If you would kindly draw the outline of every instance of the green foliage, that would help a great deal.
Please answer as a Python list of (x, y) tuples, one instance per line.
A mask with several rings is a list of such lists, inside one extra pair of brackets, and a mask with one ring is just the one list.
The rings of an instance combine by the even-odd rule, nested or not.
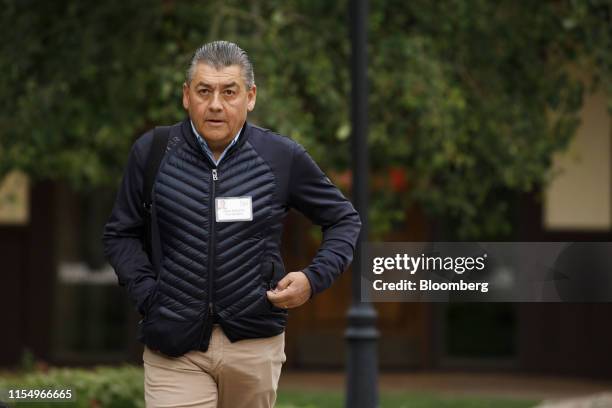
[(155, 37), (150, 30), (162, 16), (156, 8), (143, 7), (141, 2), (133, 0), (99, 2), (93, 7), (87, 3), (75, 1), (3, 1), (3, 11), (0, 15), (1, 48), (0, 71), (4, 73), (0, 78), (0, 93), (3, 103), (0, 119), (0, 174), (11, 168), (21, 168), (35, 178), (65, 179), (77, 187), (114, 183), (125, 161), (125, 153), (130, 145), (134, 134), (145, 127), (149, 102), (155, 85), (155, 77), (149, 74), (150, 68), (146, 66), (156, 51)]
[(46, 372), (34, 372), (4, 380), (0, 379), (0, 389), (5, 390), (9, 388), (24, 389), (65, 389), (70, 388), (74, 397), (73, 402), (61, 402), (55, 401), (47, 403), (39, 402), (23, 402), (14, 404), (15, 407), (62, 407), (81, 408), (102, 407), (107, 408), (144, 407), (143, 386), (144, 381), (142, 367), (126, 366), (120, 367), (99, 367), (92, 370), (82, 369), (56, 368), (51, 369)]
[[(4, 378), (0, 377), (0, 391), (10, 388), (27, 389), (62, 389), (71, 388), (75, 399), (71, 402), (22, 402), (11, 405), (17, 408), (31, 407), (36, 408), (90, 408), (94, 407), (115, 408), (133, 408), (144, 407), (143, 370), (139, 367), (125, 365), (121, 367), (98, 367), (92, 370), (84, 369), (54, 368), (44, 372), (36, 372)], [(420, 408), (441, 407), (452, 408), (483, 407), (516, 408), (533, 406), (536, 402), (517, 399), (504, 399), (489, 397), (442, 397), (430, 394), (401, 392), (383, 392), (380, 399), (382, 407), (416, 407)], [(281, 389), (278, 393), (276, 408), (322, 408), (342, 407), (344, 398), (341, 392), (306, 389)]]
[[(0, 114), (0, 175), (12, 168), (20, 168), (36, 178), (63, 179), (80, 188), (116, 184), (133, 138), (155, 124), (171, 123), (184, 118), (179, 91), (193, 49), (211, 39), (225, 39), (237, 42), (248, 51), (254, 63), (258, 88), (258, 106), (250, 120), (289, 136), (303, 144), (326, 170), (340, 172), (350, 167), (349, 66), (348, 18), (346, 1), (160, 1), (144, 3), (136, 0), (101, 2), (93, 6), (79, 1), (4, 0), (0, 23), (0, 94), (3, 104)], [(565, 148), (576, 128), (583, 95), (598, 86), (612, 94), (612, 62), (611, 5), (605, 0), (573, 1), (501, 1), (474, 0), (414, 1), (371, 1), (369, 26), (370, 86), (370, 138), (373, 178), (384, 182), (372, 185), (371, 218), (375, 234), (382, 233), (403, 217), (402, 208), (417, 202), (431, 218), (442, 221), (458, 238), (487, 238), (510, 232), (508, 196), (538, 188), (549, 179), (552, 154)], [(389, 168), (400, 168), (406, 174), (407, 188), (392, 188)]]
[[(569, 2), (412, 1), (404, 4), (405, 12), (397, 13), (401, 3), (374, 8), (372, 15), (372, 84), (372, 143), (374, 162), (383, 168), (387, 162), (405, 166), (412, 188), (409, 194), (432, 216), (443, 219), (459, 238), (491, 237), (509, 232), (507, 196), (509, 192), (531, 191), (547, 180), (553, 153), (566, 147), (578, 123), (578, 112), (589, 75), (598, 75), (610, 82), (610, 56), (606, 54), (607, 61), (597, 65), (592, 55), (584, 50), (585, 42), (597, 50), (610, 49), (610, 32), (599, 31), (588, 39), (584, 34), (593, 31), (592, 27), (609, 26), (610, 14), (598, 15), (610, 7), (604, 3), (592, 2), (587, 5)], [(563, 21), (574, 21), (571, 29), (564, 27)]]
[(30, 349), (24, 348), (23, 352), (22, 353), (20, 365), (21, 369), (25, 372), (32, 371), (35, 369), (36, 361), (35, 357), (33, 353)]

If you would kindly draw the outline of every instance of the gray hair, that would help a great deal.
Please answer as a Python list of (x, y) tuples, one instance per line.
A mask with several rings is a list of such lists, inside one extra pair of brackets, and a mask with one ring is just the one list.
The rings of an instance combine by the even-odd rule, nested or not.
[(218, 70), (222, 68), (234, 65), (238, 65), (241, 69), (247, 88), (251, 89), (254, 84), (254, 74), (253, 67), (248, 57), (247, 53), (236, 44), (228, 41), (214, 41), (203, 45), (195, 51), (189, 67), (187, 71), (187, 84), (191, 83), (196, 67), (200, 63), (204, 63), (212, 66)]

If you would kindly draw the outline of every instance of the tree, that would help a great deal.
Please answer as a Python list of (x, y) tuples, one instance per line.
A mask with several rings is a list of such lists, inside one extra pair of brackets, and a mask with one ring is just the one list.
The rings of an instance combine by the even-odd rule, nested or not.
[[(180, 87), (192, 52), (202, 42), (222, 38), (237, 42), (249, 52), (255, 66), (259, 97), (253, 121), (299, 140), (331, 173), (344, 174), (349, 166), (349, 44), (345, 1), (166, 1), (146, 3), (132, 0), (102, 2), (93, 7), (71, 0), (55, 2), (5, 0), (0, 22), (2, 38), (0, 94), (4, 103), (0, 116), (0, 175), (13, 168), (21, 168), (33, 177), (67, 180), (76, 187), (115, 185), (134, 137), (155, 124), (170, 123), (185, 117), (180, 104)], [(432, 218), (445, 220), (457, 238), (486, 238), (509, 232), (507, 196), (538, 188), (549, 179), (552, 154), (565, 148), (576, 127), (583, 94), (598, 85), (612, 92), (611, 57), (611, 5), (605, 1), (522, 1), (450, 0), (440, 1), (371, 1), (370, 35), (370, 109), (372, 166), (376, 180), (372, 203), (372, 224), (380, 233), (403, 216), (402, 208), (417, 202)]]

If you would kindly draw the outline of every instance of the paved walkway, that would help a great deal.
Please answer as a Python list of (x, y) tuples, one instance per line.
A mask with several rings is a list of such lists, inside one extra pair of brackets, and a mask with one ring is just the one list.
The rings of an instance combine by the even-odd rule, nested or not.
[[(612, 391), (612, 379), (608, 381), (600, 381), (576, 378), (560, 377), (525, 374), (447, 372), (446, 372), (411, 372), (407, 373), (384, 373), (379, 376), (380, 389), (384, 391), (398, 391), (425, 392), (453, 396), (467, 396), (472, 395), (505, 397), (537, 400), (569, 398), (579, 397)], [(345, 386), (345, 375), (340, 372), (315, 372), (293, 371), (283, 371), (280, 382), (280, 388), (319, 389), (343, 391)]]

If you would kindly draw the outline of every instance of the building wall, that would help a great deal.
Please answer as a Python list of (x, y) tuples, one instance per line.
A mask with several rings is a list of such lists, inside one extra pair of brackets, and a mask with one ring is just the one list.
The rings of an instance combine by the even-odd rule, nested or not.
[(581, 111), (581, 124), (567, 151), (556, 155), (553, 168), (557, 175), (545, 192), (544, 227), (549, 230), (609, 231), (612, 227), (612, 167), (611, 118), (607, 108), (607, 99), (605, 93), (601, 92), (585, 96), (584, 106)]

